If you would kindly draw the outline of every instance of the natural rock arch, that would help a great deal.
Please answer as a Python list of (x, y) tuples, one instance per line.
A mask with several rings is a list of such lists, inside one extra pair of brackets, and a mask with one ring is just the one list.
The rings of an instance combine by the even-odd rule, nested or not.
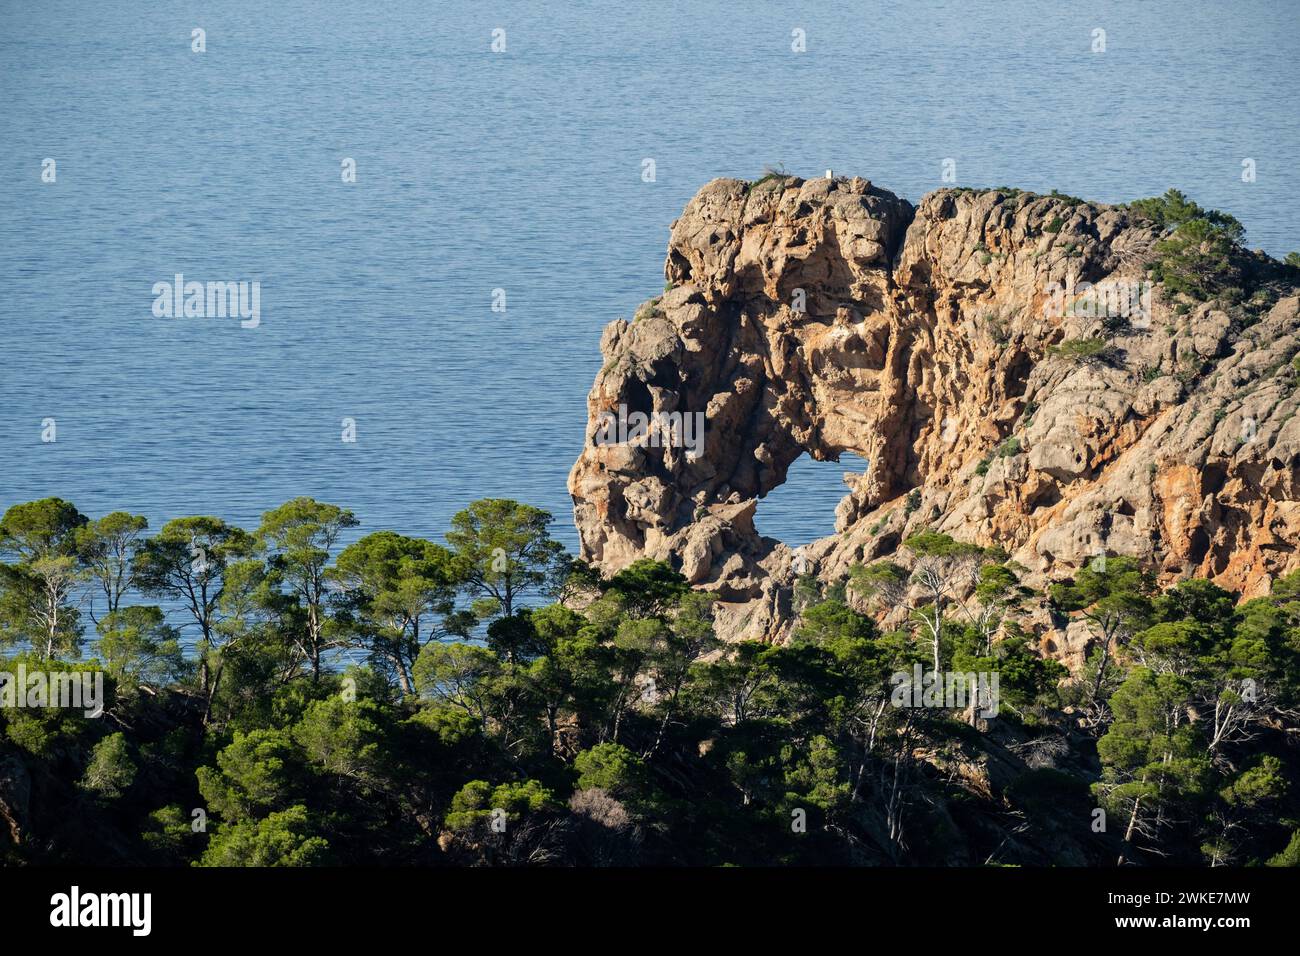
[[(718, 594), (718, 631), (728, 637), (781, 638), (790, 623), (791, 550), (754, 530), (754, 508), (801, 453), (832, 461), (849, 451), (871, 463), (837, 509), (837, 535), (805, 549), (813, 567), (825, 578), (841, 577), (853, 562), (886, 554), (912, 529), (931, 525), (965, 540), (1004, 547), (1036, 575), (1076, 566), (1100, 549), (1155, 562), (1166, 577), (1198, 572), (1248, 590), (1266, 586), (1270, 574), (1295, 565), (1294, 544), (1300, 536), (1297, 395), (1276, 377), (1300, 343), (1300, 299), (1284, 297), (1260, 323), (1259, 345), (1243, 341), (1226, 317), (1207, 305), (1176, 319), (1160, 301), (1144, 327), (1111, 334), (1122, 363), (1080, 362), (1052, 355), (1052, 345), (1093, 334), (1100, 320), (1046, 309), (1054, 285), (1141, 280), (1159, 231), (1122, 209), (1006, 191), (943, 190), (911, 204), (865, 181), (773, 177), (756, 184), (717, 179), (703, 188), (673, 225), (665, 269), (668, 292), (606, 328), (600, 346), (606, 361), (589, 395), (587, 444), (569, 476), (583, 556), (608, 574), (643, 556), (669, 560), (695, 584)], [(694, 457), (681, 447), (598, 443), (602, 416), (624, 412), (704, 415), (704, 450)], [(1174, 377), (1180, 347), (1217, 359), (1218, 376)], [(1254, 448), (1227, 447), (1233, 410), (1258, 417)], [(1197, 416), (1207, 400), (1220, 410), (1208, 430)], [(1241, 387), (1253, 383), (1255, 401), (1242, 401)], [(919, 508), (902, 504), (915, 488)]]

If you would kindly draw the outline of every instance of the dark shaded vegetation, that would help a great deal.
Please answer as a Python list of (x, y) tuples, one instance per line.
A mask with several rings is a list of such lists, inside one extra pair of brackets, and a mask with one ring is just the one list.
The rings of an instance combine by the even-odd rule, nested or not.
[[(455, 517), (446, 545), (380, 530), (341, 547), (352, 513), (303, 498), (271, 511), (251, 533), (214, 518), (177, 518), (150, 537), (142, 520), (122, 513), (92, 522), (58, 498), (12, 507), (1, 520), (3, 672), (99, 671), (106, 682), (103, 716), (60, 707), (0, 707), (0, 861), (205, 865), (425, 864), (580, 865), (1296, 863), (1300, 808), (1295, 740), (1300, 656), (1300, 574), (1278, 581), (1269, 597), (1245, 601), (1196, 579), (1161, 592), (1132, 560), (1112, 557), (1051, 589), (1052, 614), (1080, 619), (1094, 638), (1086, 670), (1073, 678), (1038, 651), (1041, 601), (1006, 555), (928, 531), (905, 540), (896, 560), (857, 568), (846, 582), (798, 581), (799, 623), (789, 643), (717, 643), (710, 600), (665, 564), (642, 559), (609, 579), (570, 559), (548, 533), (550, 515), (512, 501), (478, 501)], [(916, 668), (999, 675), (998, 699), (901, 707), (897, 679)], [(174, 617), (135, 599), (166, 594)], [(882, 630), (872, 608), (897, 612)], [(80, 655), (84, 629), (94, 628), (87, 658)], [(180, 626), (193, 636), (183, 653)]]

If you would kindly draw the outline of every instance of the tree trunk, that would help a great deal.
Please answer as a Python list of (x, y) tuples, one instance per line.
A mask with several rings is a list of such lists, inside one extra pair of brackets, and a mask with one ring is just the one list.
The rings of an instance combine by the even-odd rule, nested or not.
[[(1138, 795), (1135, 799), (1129, 822), (1123, 839), (1126, 848), (1131, 848), (1131, 839), (1135, 829), (1142, 797), (1142, 795)], [(1123, 866), (1126, 860), (1126, 852), (1122, 850), (1116, 865)], [(1144, 784), (1147, 776), (1144, 774), (1142, 780)]]
[(1097, 675), (1093, 687), (1093, 701), (1095, 702), (1099, 699), (1100, 689), (1102, 685), (1109, 657), (1110, 635), (1103, 633), (1103, 639), (1102, 656), (1099, 663)]
[(940, 639), (942, 623), (942, 612), (936, 597), (935, 612), (935, 621), (933, 627), (933, 657), (934, 671), (937, 679), (941, 668), (940, 649)]
[(206, 696), (204, 711), (202, 719), (202, 726), (206, 728), (209, 724), (213, 704), (222, 674), (224, 666), (224, 662), (218, 664), (216, 671), (212, 678), (210, 690)]

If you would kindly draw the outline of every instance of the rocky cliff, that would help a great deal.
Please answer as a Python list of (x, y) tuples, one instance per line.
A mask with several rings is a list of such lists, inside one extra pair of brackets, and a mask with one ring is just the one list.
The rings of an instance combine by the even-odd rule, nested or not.
[[(790, 589), (798, 570), (840, 580), (854, 563), (891, 554), (908, 534), (927, 526), (979, 545), (1004, 547), (1039, 586), (1102, 554), (1136, 556), (1168, 580), (1201, 575), (1249, 596), (1264, 591), (1274, 575), (1300, 566), (1300, 429), (1296, 355), (1300, 347), (1300, 272), (1237, 246), (1215, 259), (1211, 242), (1192, 243), (1188, 276), (1161, 267), (1170, 227), (1135, 209), (1007, 190), (940, 190), (912, 204), (859, 178), (808, 180), (773, 175), (757, 183), (717, 179), (701, 189), (671, 228), (664, 295), (607, 327), (600, 343), (605, 362), (589, 395), (588, 442), (569, 477), (584, 558), (609, 574), (642, 556), (669, 560), (694, 584), (718, 595), (717, 627), (723, 636), (780, 639), (791, 624)], [(796, 552), (754, 529), (756, 502), (781, 483), (798, 455), (837, 461), (847, 451), (867, 461), (865, 472), (846, 474), (847, 493), (836, 513), (837, 534)], [(652, 435), (617, 444), (601, 436), (605, 420), (635, 414), (704, 413), (703, 444), (695, 451)]]

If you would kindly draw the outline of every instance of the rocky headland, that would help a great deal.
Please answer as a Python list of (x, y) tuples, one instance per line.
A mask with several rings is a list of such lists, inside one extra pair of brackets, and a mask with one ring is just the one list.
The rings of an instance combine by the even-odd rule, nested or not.
[[(942, 189), (915, 205), (861, 178), (804, 180), (774, 173), (755, 183), (720, 178), (704, 186), (672, 225), (665, 270), (666, 292), (606, 328), (600, 343), (604, 364), (589, 395), (588, 440), (568, 480), (585, 559), (608, 575), (643, 557), (664, 559), (717, 599), (714, 622), (724, 638), (782, 640), (792, 627), (792, 587), (801, 573), (842, 581), (852, 565), (897, 554), (906, 537), (925, 528), (1008, 553), (1035, 587), (1065, 576), (1101, 555), (1129, 555), (1155, 571), (1162, 584), (1197, 575), (1247, 597), (1265, 593), (1275, 576), (1300, 567), (1300, 386), (1300, 270), (1240, 246), (1241, 226), (1176, 194), (1119, 207), (1010, 189)], [(754, 530), (755, 509), (800, 455), (838, 462), (848, 452), (869, 464), (848, 475), (834, 535), (797, 551)], [(697, 454), (671, 442), (599, 443), (600, 423), (618, 410), (648, 415), (704, 413), (704, 441)], [(1073, 664), (1081, 660), (1082, 640), (1043, 610), (1043, 649)]]

